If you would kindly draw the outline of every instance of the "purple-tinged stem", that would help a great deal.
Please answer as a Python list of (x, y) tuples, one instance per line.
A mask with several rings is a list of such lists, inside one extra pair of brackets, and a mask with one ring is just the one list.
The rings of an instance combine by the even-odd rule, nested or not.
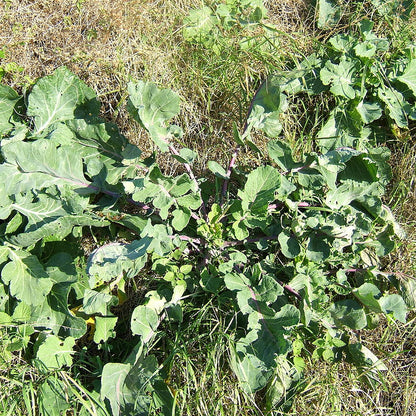
[(226, 179), (224, 179), (221, 197), (222, 203), (224, 202), (226, 197), (228, 186), (229, 181), (231, 176), (232, 170), (234, 167), (236, 163), (237, 157), (240, 150), (240, 146), (237, 146), (234, 150), (233, 154), (226, 172)]

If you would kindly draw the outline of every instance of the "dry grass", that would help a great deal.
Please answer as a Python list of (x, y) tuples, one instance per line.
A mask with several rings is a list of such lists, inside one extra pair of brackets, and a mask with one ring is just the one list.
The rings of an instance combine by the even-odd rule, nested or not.
[[(233, 121), (241, 122), (249, 100), (261, 79), (276, 65), (284, 68), (288, 60), (301, 59), (312, 47), (316, 37), (313, 27), (313, 15), (306, 0), (270, 0), (266, 3), (270, 11), (269, 21), (279, 29), (280, 54), (275, 61), (266, 64), (251, 54), (231, 53), (226, 66), (213, 54), (204, 56), (196, 49), (185, 44), (180, 34), (183, 17), (191, 7), (196, 7), (203, 2), (187, 0), (0, 0), (0, 48), (6, 55), (0, 65), (9, 69), (2, 81), (22, 90), (37, 78), (50, 73), (59, 66), (65, 65), (95, 90), (103, 103), (102, 115), (116, 122), (131, 141), (148, 151), (153, 148), (143, 131), (129, 121), (123, 106), (126, 96), (126, 84), (129, 79), (145, 79), (175, 90), (182, 96), (182, 111), (179, 122), (186, 132), (183, 144), (200, 152), (199, 168), (203, 168), (207, 160), (228, 161), (232, 144), (229, 131)], [(367, 388), (360, 382), (356, 371), (345, 364), (312, 363), (306, 376), (308, 385), (296, 401), (293, 415), (357, 415), (410, 416), (416, 414), (415, 331), (414, 320), (405, 325), (382, 324), (377, 331), (362, 333), (362, 342), (376, 347), (389, 369), (383, 378), (383, 384), (373, 390)], [(411, 138), (396, 154), (397, 161), (394, 165), (396, 182), (390, 203), (398, 202), (394, 209), (408, 230), (409, 239), (391, 259), (394, 270), (413, 276), (416, 270), (416, 188), (416, 146)], [(297, 120), (289, 118), (285, 122), (288, 127)], [(225, 392), (224, 379), (220, 384)], [(290, 139), (294, 142), (298, 139), (294, 136)]]

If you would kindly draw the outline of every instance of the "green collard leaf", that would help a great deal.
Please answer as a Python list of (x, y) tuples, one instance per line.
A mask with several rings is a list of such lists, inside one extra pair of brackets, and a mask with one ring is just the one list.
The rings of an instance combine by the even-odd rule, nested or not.
[(382, 108), (379, 103), (375, 102), (366, 102), (363, 100), (357, 105), (356, 110), (360, 117), (363, 123), (368, 124), (374, 121), (379, 119), (382, 115)]
[(53, 282), (49, 277), (44, 268), (40, 263), (37, 257), (22, 250), (10, 251), (9, 257), (10, 262), (6, 264), (2, 270), (1, 275), (3, 282), (9, 285), (9, 290), (11, 295), (24, 302), (29, 305), (39, 305), (43, 303), (47, 295), (52, 288)]
[(299, 255), (301, 250), (301, 248), (297, 239), (293, 236), (291, 234), (288, 230), (285, 229), (279, 234), (278, 239), (282, 253), (286, 258), (288, 258), (292, 259)]
[(416, 59), (412, 59), (406, 67), (405, 71), (404, 72), (401, 76), (397, 77), (397, 80), (405, 84), (412, 92), (415, 97), (416, 95)]
[(353, 361), (358, 367), (362, 369), (366, 369), (372, 371), (376, 370), (381, 371), (387, 371), (388, 369), (380, 359), (366, 347), (359, 343), (348, 344), (348, 349)]
[(253, 293), (250, 287), (250, 282), (248, 278), (241, 274), (229, 273), (224, 278), (224, 282), (227, 288), (232, 291), (236, 292), (238, 305), (241, 313), (246, 314), (251, 313), (253, 310), (252, 306), (250, 306), (250, 302), (252, 299)]
[(149, 246), (147, 249), (148, 253), (154, 251), (157, 255), (164, 256), (170, 252), (174, 249), (173, 241), (171, 237), (172, 233), (172, 229), (163, 224), (152, 225), (149, 220), (141, 235), (142, 238), (148, 237), (150, 240)]
[(159, 89), (155, 83), (139, 81), (136, 83), (128, 83), (128, 89), (129, 95), (128, 109), (131, 115), (147, 130), (154, 141), (162, 151), (167, 151), (169, 146), (169, 138), (170, 134), (169, 130), (166, 126), (167, 121), (176, 116), (180, 110), (180, 99), (178, 95), (172, 91), (167, 89)]
[(69, 399), (68, 390), (67, 386), (58, 378), (52, 377), (48, 377), (39, 387), (39, 406), (40, 414), (47, 416), (55, 416), (65, 414), (67, 410), (71, 409), (71, 404)]
[(35, 346), (36, 351), (36, 357), (48, 370), (59, 369), (65, 366), (70, 367), (72, 363), (73, 348), (75, 344), (75, 339), (71, 337), (68, 337), (63, 340), (55, 336), (47, 336), (45, 337), (40, 337)]
[(363, 309), (356, 301), (349, 299), (338, 301), (331, 305), (329, 311), (336, 325), (342, 326), (346, 326), (352, 329), (362, 329), (366, 327), (367, 323), (366, 315)]
[(183, 148), (179, 150), (179, 155), (173, 154), (172, 157), (173, 157), (182, 163), (186, 163), (190, 165), (192, 165), (195, 160), (197, 156), (197, 153), (187, 148)]
[[(4, 164), (0, 165), (0, 178), (7, 183), (7, 191), (9, 195), (12, 195), (37, 189), (43, 189), (53, 185), (62, 186), (69, 186), (76, 189), (78, 188), (88, 193), (94, 192), (94, 190), (88, 188), (90, 184), (84, 176), (82, 159), (76, 154), (71, 146), (58, 146), (52, 142), (46, 139), (39, 139), (33, 142), (12, 142), (2, 147), (2, 153), (7, 165)], [(13, 174), (12, 181), (8, 176)]]
[(373, 311), (379, 313), (382, 311), (379, 302), (380, 296), (381, 298), (381, 293), (377, 286), (373, 284), (369, 283), (364, 283), (358, 288), (353, 291), (354, 296), (364, 305)]
[[(33, 327), (41, 330), (50, 329), (54, 335), (58, 335), (62, 337), (71, 336), (77, 339), (86, 333), (87, 326), (84, 319), (76, 316), (68, 308), (68, 298), (74, 282), (78, 277), (75, 275), (67, 275), (68, 281), (64, 281), (54, 284), (51, 291), (41, 305), (37, 306), (32, 306), (27, 320)], [(58, 274), (63, 274), (65, 269), (67, 269), (66, 265), (62, 266), (54, 263), (56, 261), (63, 260), (61, 256), (55, 256), (50, 260), (53, 261), (47, 269), (53, 279)], [(56, 268), (61, 269), (57, 273)]]
[(365, 41), (357, 44), (354, 48), (355, 53), (358, 57), (366, 59), (367, 58), (371, 58), (375, 55), (377, 51), (377, 47), (376, 46), (373, 42), (369, 41)]
[(410, 112), (410, 106), (406, 102), (404, 97), (402, 93), (395, 89), (391, 88), (384, 87), (378, 89), (378, 96), (385, 105), (390, 118), (394, 120), (397, 125), (402, 128), (406, 128), (408, 124), (407, 117), (407, 113)]
[(192, 42), (203, 44), (209, 43), (213, 41), (211, 33), (217, 23), (219, 23), (218, 18), (214, 15), (212, 11), (208, 6), (204, 6), (203, 8), (191, 10), (188, 16), (184, 19), (182, 32), (185, 40)]
[(330, 245), (327, 238), (318, 234), (311, 234), (309, 237), (306, 250), (306, 257), (310, 260), (317, 263), (321, 263), (328, 259), (330, 255), (331, 249)]
[(144, 266), (147, 260), (147, 250), (149, 249), (151, 241), (149, 238), (143, 238), (139, 240), (134, 240), (131, 244), (111, 243), (98, 248), (89, 256), (87, 264), (87, 272), (90, 277), (90, 287), (93, 288), (105, 282), (108, 282), (124, 275), (129, 278), (134, 277)]
[(371, 0), (371, 2), (376, 9), (378, 13), (389, 18), (389, 19), (394, 16), (400, 17), (402, 19), (408, 19), (412, 10), (415, 6), (415, 5), (413, 0), (391, 0), (387, 1), (383, 0)]
[(355, 61), (349, 61), (346, 57), (341, 58), (339, 65), (328, 61), (319, 73), (323, 84), (327, 85), (331, 85), (330, 91), (335, 95), (343, 97), (347, 99), (354, 99), (356, 95), (356, 90), (353, 85), (356, 81), (355, 76), (357, 70)]
[(242, 146), (244, 146), (244, 143), (243, 138), (240, 133), (238, 129), (237, 125), (234, 121), (233, 124), (233, 137), (237, 145)]
[(24, 232), (18, 234), (10, 237), (10, 241), (15, 244), (25, 247), (35, 244), (38, 240), (49, 238), (47, 239), (60, 241), (72, 232), (75, 226), (91, 226), (102, 227), (111, 224), (103, 218), (97, 219), (92, 218), (90, 214), (86, 214), (78, 215), (70, 213), (64, 216), (56, 218), (47, 218), (47, 221), (40, 222), (31, 226), (27, 226)]
[(265, 213), (270, 202), (272, 202), (275, 198), (275, 192), (279, 187), (281, 183), (281, 175), (277, 170), (270, 166), (263, 166), (254, 170), (249, 174), (243, 191), (239, 191), (238, 194), (242, 201), (243, 210), (250, 211), (254, 214)]
[(362, 197), (370, 195), (378, 195), (379, 187), (379, 183), (373, 183), (369, 185), (359, 186), (354, 186), (350, 183), (345, 183), (334, 189), (329, 191), (326, 196), (325, 203), (328, 207), (334, 210), (337, 210), (344, 206), (349, 205), (352, 201), (356, 200), (360, 200)]
[[(82, 117), (86, 115), (86, 111), (91, 112), (92, 115), (98, 115), (100, 109), (100, 105), (96, 99), (94, 92), (83, 84), (76, 75), (72, 74), (66, 67), (60, 67), (52, 75), (41, 78), (35, 85), (30, 93), (27, 114), (34, 117), (35, 127), (35, 134), (41, 134), (55, 123)], [(81, 114), (76, 114), (78, 109)]]
[(261, 130), (269, 137), (277, 137), (283, 128), (280, 122), (280, 113), (286, 109), (287, 103), (285, 94), (281, 93), (279, 84), (273, 82), (273, 78), (269, 80), (266, 80), (257, 92), (251, 104), (251, 111), (248, 117), (248, 125)]
[(70, 130), (72, 135), (67, 143), (62, 143), (62, 134), (59, 127), (55, 130), (61, 134), (54, 141), (63, 144), (69, 144), (79, 152), (79, 155), (87, 159), (91, 158), (107, 156), (111, 158), (111, 160), (124, 161), (127, 166), (137, 160), (139, 151), (136, 146), (129, 145), (126, 138), (120, 132), (116, 124), (104, 121), (100, 119), (92, 123), (88, 120), (82, 119), (74, 119), (68, 120), (65, 124)]
[(0, 138), (7, 133), (13, 128), (13, 123), (11, 122), (11, 118), (14, 113), (16, 105), (21, 98), (12, 88), (5, 85), (0, 85)]
[(216, 176), (222, 179), (228, 179), (227, 173), (225, 169), (218, 163), (214, 161), (208, 161), (208, 163), (207, 165), (211, 172), (213, 172), (215, 176)]
[(274, 302), (278, 299), (277, 298), (283, 294), (283, 288), (276, 280), (273, 276), (268, 275), (264, 275), (257, 286), (257, 292), (256, 297), (257, 299), (267, 303)]
[(407, 307), (403, 299), (400, 295), (396, 294), (387, 295), (382, 297), (379, 301), (382, 311), (387, 314), (392, 314), (394, 318), (403, 323), (406, 323)]
[(113, 416), (119, 416), (121, 410), (125, 404), (125, 398), (123, 386), (124, 386), (125, 380), (131, 368), (131, 364), (113, 363), (106, 363), (101, 376), (101, 400), (109, 399), (110, 404)]
[(298, 166), (298, 164), (294, 162), (292, 154), (292, 150), (290, 146), (286, 143), (280, 140), (270, 140), (267, 145), (270, 158), (284, 171), (289, 171), (294, 168)]
[(117, 305), (118, 301), (117, 297), (109, 294), (95, 291), (94, 290), (86, 289), (84, 293), (83, 302), (83, 311), (87, 314), (91, 315), (96, 314), (100, 314), (104, 316), (113, 314), (109, 311), (111, 307)]
[[(412, 278), (403, 278), (405, 279), (400, 279), (400, 294), (408, 307), (412, 309), (416, 309), (416, 281)], [(0, 305), (0, 309), (1, 311), (1, 307)], [(1, 295), (0, 298), (1, 300)], [(1, 306), (1, 301), (0, 304)]]
[(182, 231), (188, 224), (191, 216), (191, 211), (187, 208), (182, 206), (177, 209), (175, 209), (172, 213), (173, 217), (172, 222), (172, 227), (178, 231)]
[(358, 117), (344, 107), (340, 106), (331, 111), (327, 120), (320, 130), (317, 135), (318, 143), (323, 153), (334, 149), (346, 147), (355, 148), (363, 147), (366, 143), (371, 132), (371, 130), (367, 128), (363, 128), (363, 124), (360, 117)]
[(249, 232), (246, 225), (245, 226), (244, 221), (243, 219), (239, 219), (232, 224), (232, 229), (234, 233), (236, 239), (241, 241), (245, 239), (249, 236)]
[(233, 370), (236, 375), (243, 390), (248, 393), (252, 394), (264, 387), (266, 385), (272, 374), (272, 370), (266, 366), (260, 358), (253, 354), (247, 354), (247, 344), (258, 339), (257, 335), (257, 331), (251, 331), (246, 338), (237, 342), (235, 346), (231, 346), (230, 350), (231, 354), (231, 358), (230, 363)]
[(318, 28), (323, 29), (328, 29), (338, 23), (341, 17), (341, 11), (340, 7), (335, 0), (318, 0), (317, 3), (318, 17), (317, 24)]
[(6, 292), (5, 288), (3, 284), (0, 284), (0, 311), (4, 312), (6, 309), (7, 302), (9, 301), (9, 296)]
[(96, 344), (100, 343), (101, 341), (106, 342), (110, 338), (112, 338), (116, 336), (114, 329), (117, 322), (118, 317), (103, 317), (97, 316), (95, 319), (95, 330), (93, 339)]
[(134, 335), (141, 335), (143, 343), (147, 343), (151, 339), (155, 333), (159, 324), (159, 319), (158, 315), (155, 310), (147, 306), (143, 305), (138, 305), (134, 310), (131, 319), (131, 330)]

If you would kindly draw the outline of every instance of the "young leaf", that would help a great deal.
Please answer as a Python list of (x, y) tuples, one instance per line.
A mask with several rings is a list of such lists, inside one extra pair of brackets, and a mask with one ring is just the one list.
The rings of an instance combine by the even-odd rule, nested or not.
[(95, 330), (93, 339), (95, 343), (99, 344), (102, 340), (104, 342), (111, 338), (115, 337), (116, 334), (114, 330), (118, 317), (103, 317), (97, 316), (95, 319)]
[(13, 125), (10, 121), (15, 109), (16, 104), (21, 98), (13, 89), (5, 85), (0, 85), (0, 138), (5, 134), (9, 132), (13, 127)]
[(289, 171), (298, 165), (293, 160), (291, 147), (286, 143), (280, 140), (270, 140), (267, 145), (269, 155), (272, 160), (285, 172)]
[(406, 68), (404, 72), (401, 76), (397, 77), (397, 80), (403, 83), (412, 91), (414, 96), (416, 96), (416, 59), (412, 59), (406, 67)]
[(286, 230), (284, 230), (279, 234), (278, 239), (280, 244), (280, 248), (284, 256), (291, 259), (297, 257), (295, 256), (299, 255), (301, 249), (298, 240), (292, 236), (290, 232)]
[(276, 137), (280, 134), (282, 127), (279, 117), (281, 112), (287, 108), (286, 95), (281, 93), (279, 84), (276, 84), (272, 78), (264, 82), (257, 92), (251, 104), (252, 109), (247, 120), (248, 125), (261, 130), (269, 137)]
[(335, 95), (348, 99), (354, 99), (356, 95), (356, 90), (354, 87), (356, 70), (356, 63), (347, 59), (343, 56), (341, 59), (339, 64), (334, 64), (329, 61), (325, 64), (325, 67), (321, 69), (320, 76), (324, 85), (331, 85), (330, 91)]
[(355, 301), (350, 299), (338, 301), (332, 304), (329, 311), (336, 324), (337, 325), (342, 326), (344, 325), (350, 328), (355, 329), (362, 329), (366, 327), (367, 323), (366, 315), (362, 307)]
[[(34, 117), (35, 125), (35, 134), (41, 134), (55, 123), (72, 119), (76, 117), (76, 109), (84, 106), (87, 107), (87, 111), (94, 115), (98, 115), (100, 109), (100, 105), (96, 99), (94, 91), (81, 82), (77, 76), (72, 73), (65, 67), (60, 67), (52, 75), (41, 78), (35, 85), (30, 93), (27, 114)], [(85, 113), (85, 109), (82, 113)]]
[(340, 7), (335, 0), (317, 0), (318, 16), (318, 20), (317, 24), (318, 28), (322, 29), (326, 29), (337, 24), (340, 19), (341, 15), (341, 11)]
[(281, 181), (281, 175), (277, 170), (270, 166), (263, 166), (254, 170), (249, 174), (243, 191), (239, 191), (238, 194), (242, 201), (243, 210), (250, 211), (254, 214), (259, 213), (266, 213), (268, 204), (275, 199), (275, 192), (280, 185)]
[(49, 293), (53, 285), (53, 281), (49, 277), (44, 268), (39, 261), (37, 257), (21, 250), (10, 251), (10, 262), (5, 265), (1, 273), (1, 277), (4, 283), (9, 285), (10, 294), (29, 305), (39, 305), (43, 303), (47, 294)]
[(156, 332), (159, 322), (158, 316), (154, 309), (144, 305), (138, 305), (134, 310), (131, 319), (131, 330), (134, 335), (141, 335), (143, 344), (148, 342)]
[(104, 316), (111, 315), (110, 308), (118, 303), (117, 297), (109, 294), (95, 291), (94, 290), (86, 289), (84, 293), (83, 302), (83, 310), (86, 314), (91, 315), (96, 314), (100, 314)]
[(191, 10), (188, 16), (183, 20), (184, 27), (182, 31), (185, 40), (198, 43), (204, 44), (207, 42), (213, 41), (211, 34), (211, 32), (215, 26), (218, 22), (217, 17), (213, 14), (211, 10), (208, 6), (204, 6), (203, 8)]
[(400, 295), (396, 294), (390, 294), (392, 295), (383, 296), (379, 301), (382, 311), (387, 314), (393, 314), (394, 318), (403, 323), (406, 323), (407, 308), (405, 303), (403, 299)]
[(144, 238), (136, 240), (129, 244), (114, 243), (108, 244), (98, 248), (89, 256), (87, 266), (87, 272), (90, 276), (90, 287), (93, 288), (105, 282), (108, 282), (124, 274), (128, 277), (134, 277), (144, 266), (147, 260), (147, 249), (149, 248), (151, 241), (149, 238)]
[(53, 336), (46, 336), (42, 341), (42, 337), (36, 343), (35, 348), (37, 350), (36, 357), (48, 370), (59, 369), (65, 366), (71, 366), (73, 361), (72, 356), (74, 352), (73, 348), (75, 344), (75, 339), (71, 337), (66, 337), (63, 341), (57, 337), (52, 335)]
[(163, 152), (167, 151), (169, 144), (168, 139), (170, 134), (169, 130), (166, 126), (166, 122), (177, 115), (180, 110), (180, 99), (178, 95), (169, 89), (159, 89), (154, 83), (139, 81), (136, 83), (129, 83), (128, 88), (129, 96), (128, 109), (131, 115), (147, 130), (154, 141)]
[(214, 175), (222, 179), (229, 179), (227, 175), (226, 170), (218, 163), (214, 161), (208, 161), (207, 167), (214, 173)]

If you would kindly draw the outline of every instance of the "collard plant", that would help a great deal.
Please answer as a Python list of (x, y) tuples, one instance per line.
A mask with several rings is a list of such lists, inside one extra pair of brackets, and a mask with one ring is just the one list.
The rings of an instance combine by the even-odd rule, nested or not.
[[(271, 138), (257, 168), (249, 169), (236, 164), (240, 150), (247, 145), (260, 153), (250, 138), (255, 129), (276, 137), (280, 128), (278, 116), (283, 102), (279, 89), (265, 82), (253, 99), (244, 128), (234, 127), (235, 148), (228, 167), (209, 161), (210, 172), (198, 177), (191, 166), (198, 156), (192, 149), (174, 147), (184, 132), (169, 121), (180, 112), (180, 97), (173, 92), (141, 81), (128, 84), (130, 114), (147, 132), (160, 152), (169, 153), (178, 165), (177, 174), (167, 175), (157, 163), (157, 154), (144, 158), (139, 150), (122, 136), (116, 126), (99, 118), (100, 105), (93, 91), (64, 67), (39, 80), (24, 98), (5, 85), (0, 88), (1, 178), (1, 245), (0, 324), (8, 329), (9, 351), (21, 351), (39, 370), (49, 374), (68, 368), (79, 374), (80, 368), (90, 368), (89, 376), (81, 377), (91, 398), (80, 414), (146, 415), (153, 411), (171, 415), (175, 405), (173, 394), (165, 383), (170, 367), (155, 353), (163, 344), (166, 325), (179, 327), (190, 319), (188, 306), (214, 302), (234, 326), (230, 338), (230, 366), (245, 392), (251, 395), (263, 389), (266, 409), (277, 409), (300, 380), (304, 363), (302, 356), (307, 350), (328, 360), (349, 359), (365, 371), (371, 383), (385, 367), (358, 339), (359, 330), (376, 327), (378, 313), (405, 323), (407, 310), (401, 294), (391, 291), (396, 280), (381, 270), (380, 258), (393, 250), (400, 229), (381, 199), (390, 177), (387, 148), (355, 149), (348, 145), (295, 159), (288, 144)], [(53, 415), (70, 408), (78, 399), (56, 378), (46, 378), (41, 387), (40, 413)], [(77, 251), (81, 237), (101, 232), (114, 240), (100, 245), (84, 261)]]
[(383, 143), (390, 137), (401, 129), (409, 129), (409, 123), (416, 119), (416, 83), (416, 63), (414, 47), (410, 43), (406, 46), (398, 48), (392, 45), (393, 41), (376, 35), (373, 30), (374, 23), (366, 19), (359, 23), (357, 34), (338, 34), (330, 38), (322, 48), (299, 63), (293, 71), (280, 72), (270, 79), (270, 83), (284, 94), (285, 99), (296, 94), (320, 95), (331, 99), (334, 105), (316, 135), (317, 146), (323, 152), (345, 146), (364, 149)]
[(213, 51), (217, 55), (229, 54), (231, 49), (237, 48), (242, 51), (247, 51), (263, 54), (269, 53), (277, 46), (276, 31), (274, 28), (263, 23), (267, 13), (262, 0), (228, 0), (224, 2), (215, 1), (210, 7), (206, 5), (199, 9), (192, 9), (187, 17), (184, 19), (182, 32), (185, 40), (192, 44), (199, 45)]

